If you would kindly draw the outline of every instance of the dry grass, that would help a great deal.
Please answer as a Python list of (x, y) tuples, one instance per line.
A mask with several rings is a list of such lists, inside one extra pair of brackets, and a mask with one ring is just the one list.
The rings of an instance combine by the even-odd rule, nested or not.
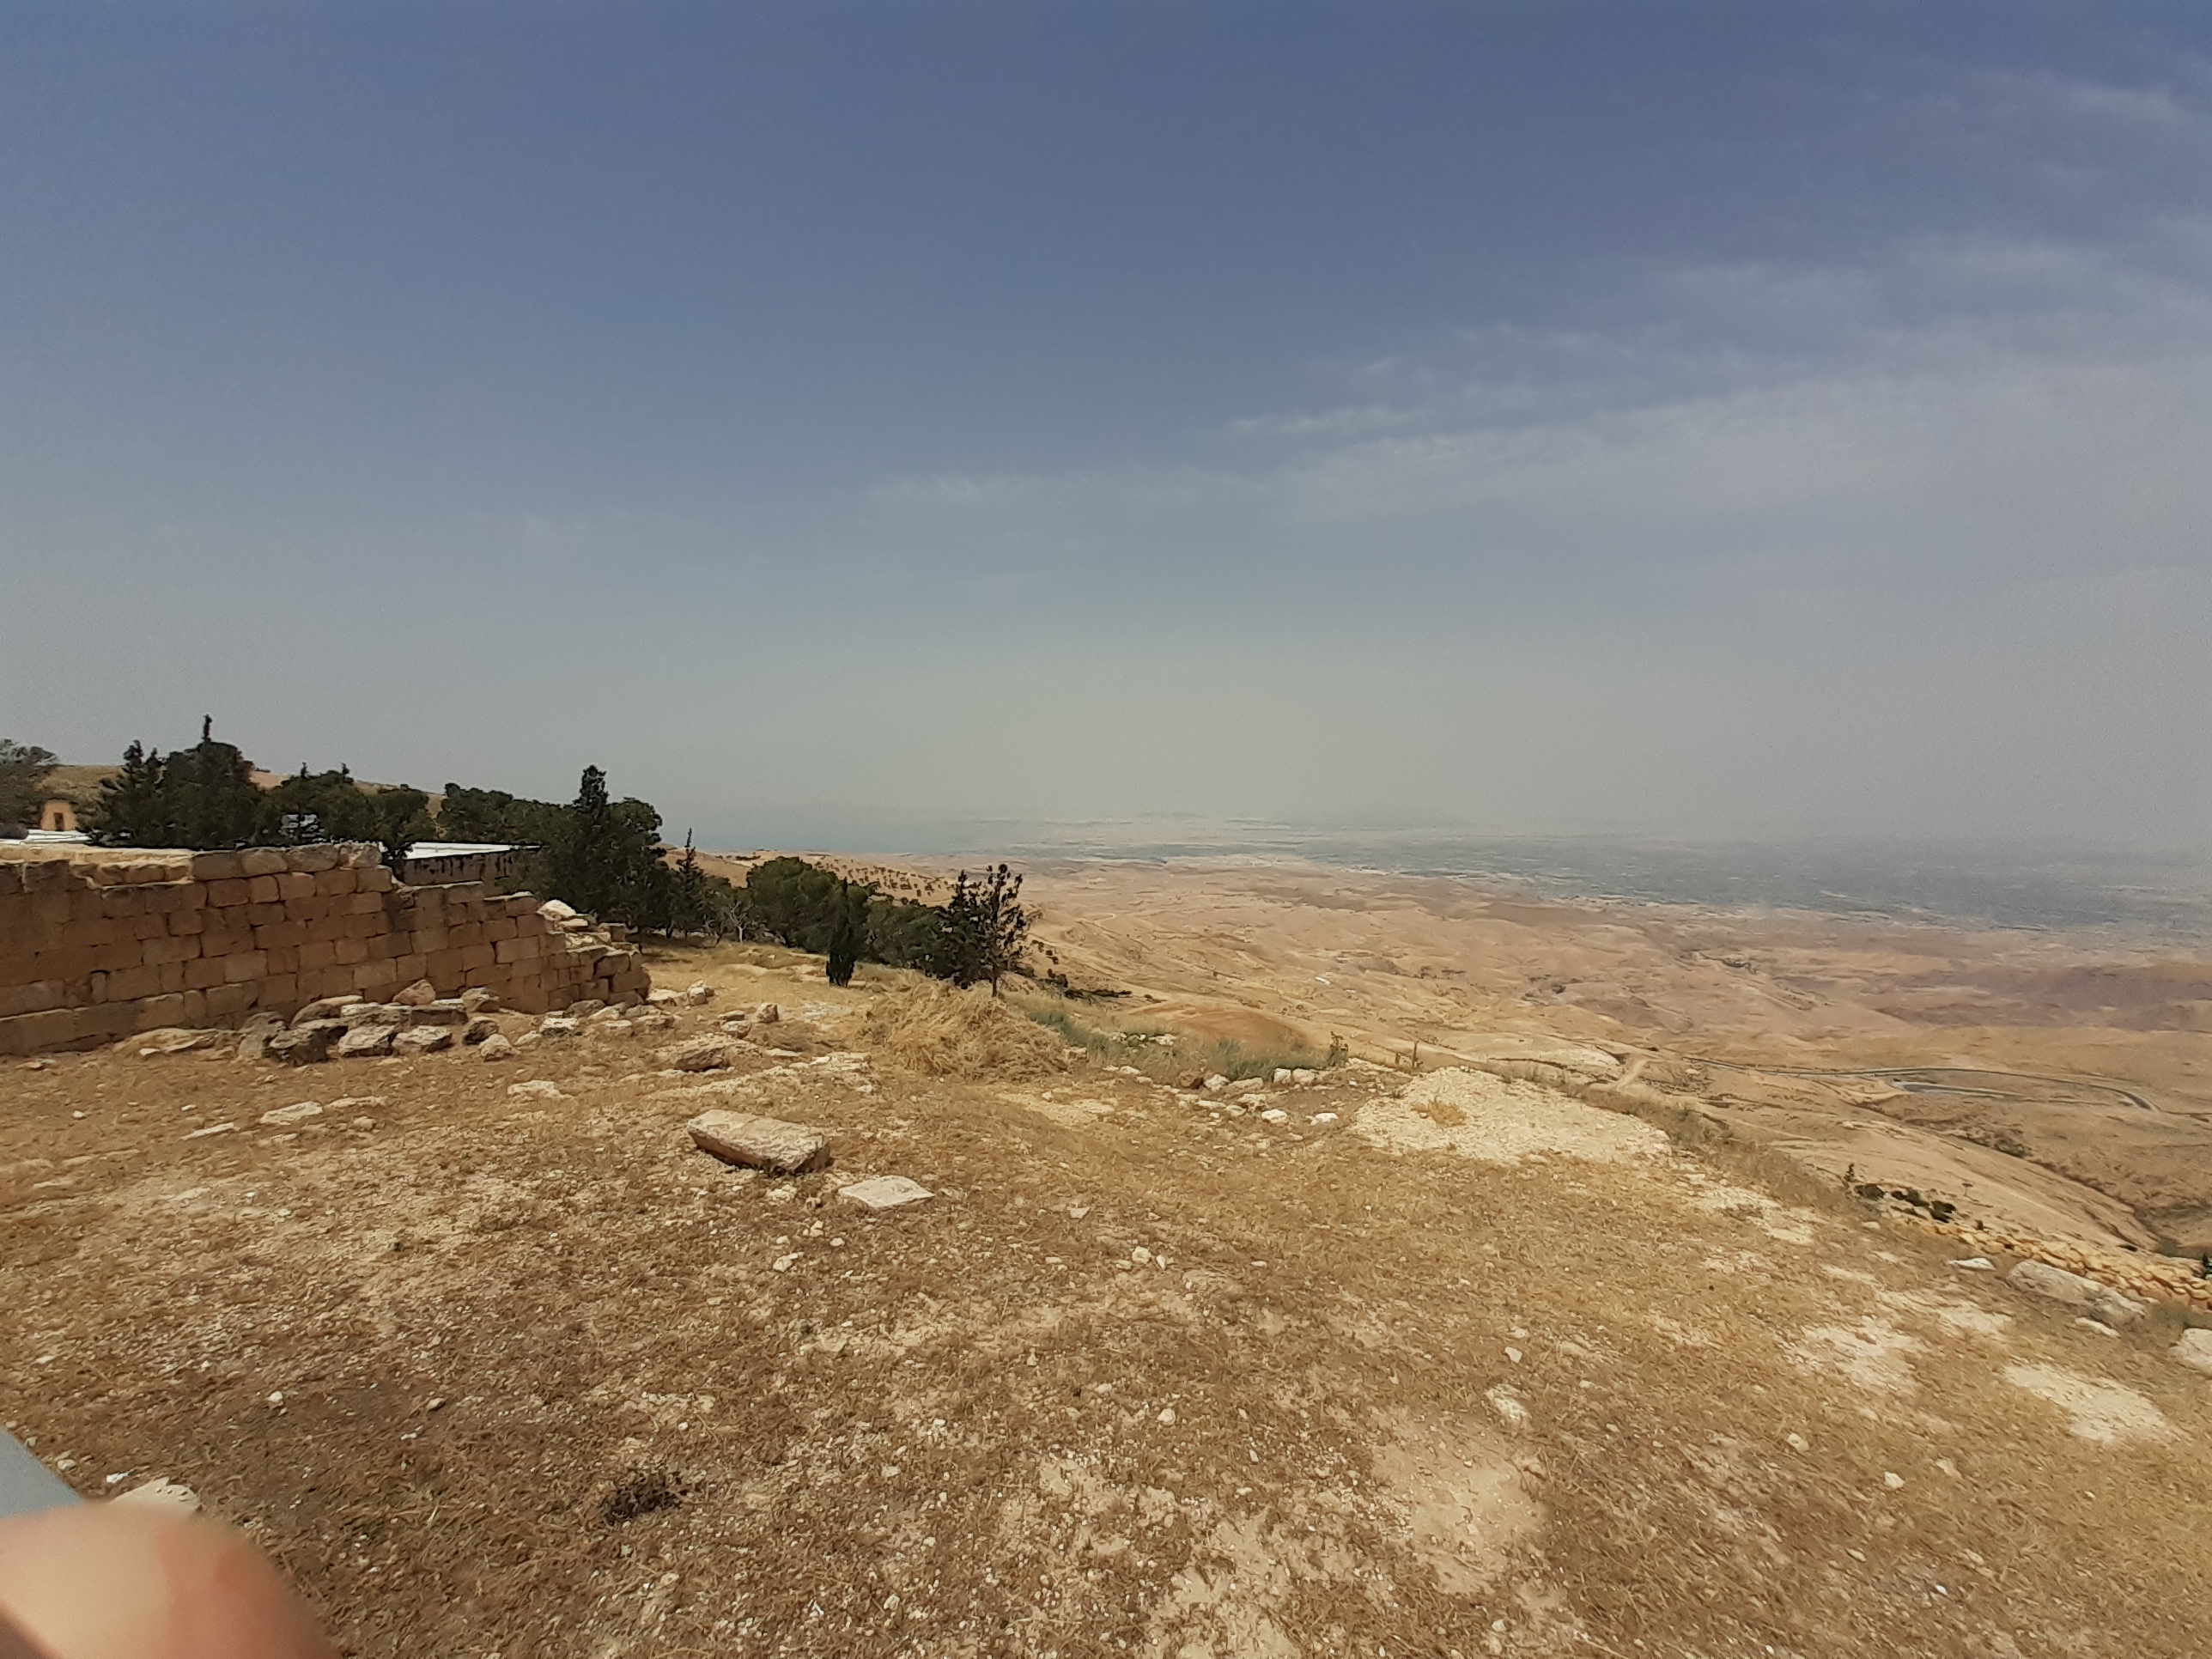
[(872, 1050), (902, 1071), (924, 1077), (1032, 1079), (1066, 1069), (1066, 1045), (1051, 1032), (1018, 1014), (982, 989), (963, 991), (941, 983), (925, 981), (882, 997), (870, 1010), (860, 1034)]
[[(1062, 1091), (746, 1059), (765, 1094), (831, 1134), (836, 1168), (791, 1184), (744, 1178), (693, 1151), (682, 1130), (697, 1083), (656, 1076), (649, 1046), (587, 1038), (501, 1067), (454, 1055), (281, 1072), (211, 1060), (88, 1055), (0, 1074), (0, 1382), (9, 1419), (86, 1492), (117, 1472), (182, 1478), (276, 1550), (348, 1654), (617, 1659), (677, 1653), (926, 1658), (1549, 1654), (2182, 1656), (2212, 1650), (2204, 1585), (2212, 1404), (2153, 1341), (2100, 1337), (1996, 1280), (1947, 1268), (1945, 1244), (1904, 1228), (1694, 1202), (1689, 1158), (1638, 1167), (1387, 1153), (1345, 1132), (1396, 1079), (1355, 1067), (1321, 1088), (1273, 1091), (1287, 1122), (1188, 1104), (1141, 1079), (1079, 1069), (1073, 1091), (1107, 1108), (1062, 1121), (1013, 1098)], [(2135, 1390), (2172, 1422), (2172, 1441), (2094, 1443), (2008, 1370)], [(1462, 1494), (1508, 1486), (1541, 1508), (1537, 1533), (1449, 1564), (1421, 1517), (1460, 1519)], [(284, 1137), (253, 1129), (258, 1109), (345, 1093), (378, 1127)], [(910, 1210), (869, 1216), (833, 1195), (843, 1176), (909, 1173), (940, 1195)], [(186, 1143), (182, 1126), (214, 1118), (247, 1127)], [(524, 1077), (556, 1082), (557, 1099), (510, 1098)], [(803, 1006), (811, 982), (757, 993)]]

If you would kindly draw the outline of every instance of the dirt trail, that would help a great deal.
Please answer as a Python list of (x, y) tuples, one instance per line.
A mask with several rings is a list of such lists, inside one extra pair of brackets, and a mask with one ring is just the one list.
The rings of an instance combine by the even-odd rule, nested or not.
[[(281, 1071), (220, 1059), (97, 1054), (0, 1073), (0, 1390), (9, 1424), (88, 1495), (157, 1473), (188, 1482), (275, 1549), (354, 1655), (1031, 1654), (2194, 1654), (2212, 1648), (2206, 1578), (2212, 1388), (2168, 1358), (2172, 1325), (2115, 1339), (1948, 1260), (1957, 1249), (1917, 1227), (1782, 1204), (1621, 1118), (1525, 1079), (1401, 1077), (1357, 1066), (1231, 1106), (1091, 1064), (1027, 1082), (914, 1079), (856, 1048), (866, 1007), (896, 982), (876, 969), (836, 993), (806, 964), (769, 951), (656, 964), (662, 984), (706, 973), (729, 1001), (779, 1000), (792, 1054), (749, 1054), (729, 1078), (663, 1075), (638, 1037), (541, 1043), (507, 1066), (455, 1054)], [(705, 1103), (735, 1103), (826, 1128), (836, 1166), (791, 1183), (742, 1176), (691, 1150), (681, 1125)], [(916, 1208), (869, 1216), (835, 1190), (874, 1173), (912, 1176), (939, 1195)], [(313, 1097), (326, 1109), (295, 1128), (262, 1128), (260, 1113)]]

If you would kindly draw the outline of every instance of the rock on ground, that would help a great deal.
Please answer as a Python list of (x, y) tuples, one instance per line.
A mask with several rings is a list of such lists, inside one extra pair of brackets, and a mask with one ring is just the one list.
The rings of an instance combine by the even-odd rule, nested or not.
[(730, 1064), (730, 1043), (723, 1038), (701, 1038), (675, 1045), (661, 1052), (660, 1059), (664, 1066), (680, 1072), (695, 1073), (717, 1069)]
[(517, 1051), (513, 1042), (503, 1034), (495, 1030), (483, 1038), (477, 1050), (479, 1059), (487, 1061), (500, 1061), (514, 1058)]
[(885, 1176), (859, 1182), (842, 1188), (838, 1195), (872, 1211), (884, 1211), (929, 1200), (935, 1195), (919, 1183), (904, 1176)]
[(281, 1128), (291, 1127), (324, 1115), (325, 1108), (319, 1102), (303, 1101), (292, 1105), (264, 1112), (258, 1121), (264, 1126)]
[(415, 1026), (401, 1031), (391, 1042), (392, 1053), (401, 1055), (422, 1055), (453, 1047), (454, 1031), (449, 1027), (441, 1025)]
[(2071, 1305), (2086, 1308), (2101, 1322), (2114, 1328), (2141, 1321), (2146, 1311), (2143, 1305), (2095, 1281), (2037, 1261), (2028, 1260), (2019, 1262), (2007, 1277), (2016, 1286)]
[(2172, 1350), (2173, 1357), (2186, 1367), (2212, 1376), (2212, 1330), (2192, 1328), (2185, 1331)]
[(392, 1054), (400, 1029), (395, 1025), (378, 1024), (349, 1028), (337, 1042), (334, 1053), (340, 1059), (380, 1057)]
[(321, 1063), (330, 1059), (332, 1045), (348, 1031), (343, 1023), (332, 1019), (319, 1019), (298, 1025), (268, 1040), (264, 1052), (270, 1058), (287, 1064)]
[(831, 1161), (827, 1134), (806, 1126), (736, 1112), (716, 1110), (700, 1115), (686, 1126), (696, 1146), (722, 1161), (778, 1174), (805, 1173), (827, 1168)]
[(430, 981), (426, 978), (416, 981), (392, 996), (392, 1000), (397, 1006), (410, 1007), (427, 1006), (437, 1000), (437, 993)]

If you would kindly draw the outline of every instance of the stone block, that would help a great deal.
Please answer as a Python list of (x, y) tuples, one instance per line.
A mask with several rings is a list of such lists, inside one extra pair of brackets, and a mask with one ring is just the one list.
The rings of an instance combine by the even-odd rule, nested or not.
[(326, 940), (311, 940), (298, 947), (298, 970), (303, 974), (317, 971), (334, 965), (337, 960), (336, 947), (333, 942)]
[(224, 982), (234, 984), (263, 977), (267, 970), (266, 953), (258, 951), (239, 952), (222, 960)]
[(382, 919), (386, 911), (382, 896), (376, 892), (362, 890), (351, 895), (345, 902), (345, 913), (353, 916), (375, 916)]
[(272, 878), (285, 872), (289, 866), (284, 849), (267, 848), (253, 848), (242, 850), (240, 855), (241, 872), (250, 879)]
[(464, 948), (487, 943), (483, 922), (471, 922), (452, 927), (447, 930), (449, 945)]
[(418, 926), (412, 932), (411, 938), (414, 951), (425, 955), (435, 954), (447, 949), (451, 941), (447, 931), (443, 926)]
[(0, 862), (0, 898), (18, 896), (23, 891), (21, 869), (20, 865), (13, 860)]
[(250, 876), (246, 882), (249, 903), (273, 903), (280, 902), (281, 894), (278, 878), (275, 874), (264, 873)]
[(195, 937), (164, 937), (144, 941), (139, 947), (144, 952), (143, 959), (148, 965), (187, 961), (200, 955), (200, 940)]
[(315, 876), (311, 872), (289, 871), (276, 878), (280, 899), (287, 902), (312, 898), (317, 891)]
[(213, 880), (206, 884), (207, 904), (219, 908), (243, 905), (249, 902), (249, 884), (243, 878)]
[(495, 960), (495, 948), (487, 943), (466, 947), (460, 953), (464, 973), (473, 973), (479, 969), (491, 966)]
[(543, 952), (542, 942), (537, 939), (524, 937), (501, 939), (494, 947), (495, 961), (509, 963), (536, 961)]
[(358, 891), (382, 893), (392, 890), (397, 884), (391, 872), (380, 865), (373, 867), (358, 870), (356, 878)]
[(192, 854), (189, 865), (191, 878), (197, 882), (209, 883), (242, 878), (244, 872), (242, 855), (235, 851), (210, 851)]
[(132, 938), (141, 940), (167, 937), (167, 917), (161, 914), (143, 911), (132, 915), (127, 922), (118, 922), (116, 926), (127, 928)]
[(336, 964), (348, 969), (367, 963), (368, 957), (368, 945), (364, 939), (356, 937), (346, 937), (334, 942), (332, 947), (333, 958)]
[(694, 1145), (723, 1161), (778, 1174), (799, 1174), (829, 1167), (831, 1159), (827, 1136), (821, 1131), (805, 1126), (735, 1112), (716, 1110), (702, 1114), (686, 1125)]
[(336, 896), (349, 895), (356, 890), (356, 873), (349, 866), (318, 873), (315, 878), (316, 891), (319, 896)]
[(225, 982), (222, 967), (223, 957), (204, 956), (185, 963), (185, 980), (187, 989), (205, 989)]
[(171, 913), (165, 919), (167, 933), (173, 937), (199, 937), (205, 929), (208, 912), (199, 907), (191, 907)]
[(264, 953), (267, 958), (265, 971), (269, 975), (297, 974), (299, 965), (299, 951), (298, 947), (279, 946), (271, 948)]
[(185, 998), (180, 994), (165, 994), (143, 999), (135, 1005), (133, 1031), (142, 1032), (167, 1027), (181, 1027), (185, 1020)]
[(64, 984), (59, 981), (48, 980), (0, 988), (0, 1018), (51, 1010), (63, 1006)]
[(320, 843), (289, 850), (287, 860), (288, 868), (293, 872), (318, 875), (332, 872), (343, 862), (345, 855), (342, 848), (335, 843)]
[(252, 1006), (252, 986), (246, 983), (230, 983), (208, 988), (204, 994), (207, 1018), (212, 1021), (233, 1018), (247, 1012)]
[(257, 948), (266, 950), (289, 946), (296, 947), (305, 942), (308, 936), (307, 927), (297, 921), (272, 921), (256, 926), (252, 931), (253, 942)]
[(273, 1009), (289, 1009), (300, 1001), (299, 976), (289, 972), (272, 972), (270, 975), (254, 985), (256, 1007)]

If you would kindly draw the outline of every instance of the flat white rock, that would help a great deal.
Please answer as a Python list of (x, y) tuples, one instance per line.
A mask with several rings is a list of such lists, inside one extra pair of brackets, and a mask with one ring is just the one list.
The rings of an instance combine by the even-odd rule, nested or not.
[(289, 1127), (324, 1115), (325, 1109), (321, 1103), (313, 1101), (303, 1101), (289, 1106), (264, 1112), (258, 1121), (264, 1126), (281, 1127)]
[(827, 1135), (806, 1126), (737, 1112), (714, 1109), (691, 1120), (686, 1127), (696, 1147), (726, 1162), (780, 1174), (799, 1174), (828, 1167), (831, 1160)]
[(862, 1181), (843, 1188), (838, 1196), (860, 1205), (872, 1211), (890, 1210), (931, 1199), (935, 1194), (917, 1182), (905, 1176), (886, 1176)]

